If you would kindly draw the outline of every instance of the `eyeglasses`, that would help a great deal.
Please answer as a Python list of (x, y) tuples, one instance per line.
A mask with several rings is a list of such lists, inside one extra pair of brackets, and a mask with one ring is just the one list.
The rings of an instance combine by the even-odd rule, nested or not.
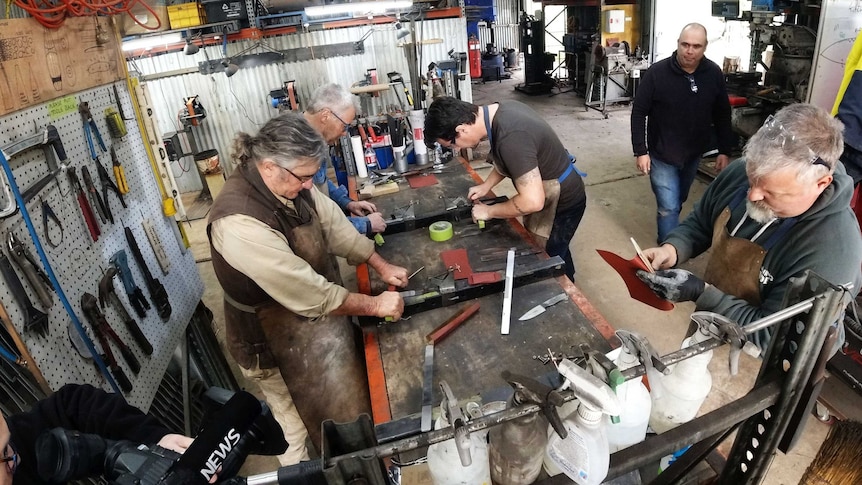
[(769, 115), (764, 122), (761, 130), (764, 130), (764, 138), (771, 140), (779, 140), (781, 144), (782, 149), (786, 155), (790, 156), (794, 155), (793, 145), (802, 146), (809, 152), (810, 158), (809, 163), (813, 165), (820, 165), (825, 167), (831, 169), (830, 165), (807, 146), (800, 141), (781, 124), (773, 115)]
[(10, 441), (4, 449), (2, 458), (0, 458), (0, 463), (5, 463), (9, 473), (14, 475), (17, 470), (17, 468), (19, 461), (19, 457), (13, 446)]
[(693, 75), (687, 75), (687, 77), (690, 82), (690, 88), (693, 93), (697, 93), (698, 91), (698, 87), (696, 83), (695, 79)]
[(295, 174), (295, 173), (285, 167), (284, 167), (277, 164), (275, 165), (286, 171), (295, 178), (302, 184), (303, 184), (313, 179), (315, 174), (304, 176), (299, 176)]
[(350, 123), (345, 122), (342, 118), (338, 116), (335, 112), (330, 109), (330, 113), (340, 122), (344, 125), (343, 126), (344, 130), (346, 130), (350, 127)]

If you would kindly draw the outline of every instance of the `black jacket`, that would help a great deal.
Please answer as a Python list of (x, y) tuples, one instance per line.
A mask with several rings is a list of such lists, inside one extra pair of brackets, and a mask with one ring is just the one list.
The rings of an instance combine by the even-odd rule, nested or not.
[(709, 149), (714, 129), (718, 140), (718, 149), (721, 154), (730, 155), (735, 143), (730, 122), (731, 112), (723, 74), (718, 66), (704, 57), (693, 74), (687, 73), (678, 65), (676, 50), (670, 57), (654, 64), (644, 73), (636, 94), (631, 115), (631, 131), (634, 156), (649, 154), (666, 163), (679, 166), (696, 159)]
[(11, 436), (11, 441), (21, 460), (14, 478), (14, 483), (27, 484), (41, 484), (48, 483), (38, 478), (35, 445), (38, 438), (42, 433), (57, 427), (98, 435), (111, 440), (128, 440), (138, 444), (152, 445), (171, 432), (154, 418), (147, 415), (138, 409), (126, 403), (122, 397), (108, 393), (89, 385), (67, 384), (49, 397), (35, 404), (30, 411), (6, 417)]

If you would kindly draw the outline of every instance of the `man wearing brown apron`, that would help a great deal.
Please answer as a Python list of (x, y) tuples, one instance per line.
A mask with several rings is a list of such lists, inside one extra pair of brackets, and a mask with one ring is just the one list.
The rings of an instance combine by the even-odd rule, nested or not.
[(360, 350), (360, 333), (344, 315), (364, 315), (399, 318), (404, 306), (398, 292), (385, 292), (375, 297), (350, 292), (342, 286), (334, 256), (344, 256), (350, 264), (367, 262), (388, 285), (406, 286), (407, 270), (388, 263), (374, 251), (373, 242), (358, 233), (334, 202), (313, 187), (312, 177), (318, 168), (326, 146), (318, 133), (299, 114), (285, 113), (267, 122), (256, 136), (240, 133), (234, 143), (234, 157), (239, 163), (211, 208), (208, 229), (214, 269), (223, 289), (228, 349), (246, 376), (257, 381), (284, 432), (290, 448), (278, 460), (286, 466), (308, 458), (305, 441), (309, 436), (314, 446), (320, 446), (320, 429), (322, 420), (353, 421), (360, 413), (371, 413), (363, 356)]
[[(684, 222), (670, 234), (664, 245), (643, 251), (657, 272), (639, 272), (639, 277), (660, 296), (672, 301), (695, 301), (697, 309), (720, 313), (743, 326), (780, 310), (790, 278), (811, 270), (835, 285), (852, 284), (851, 295), (855, 297), (862, 281), (862, 238), (858, 222), (849, 207), (854, 184), (838, 160), (843, 148), (842, 124), (813, 104), (789, 105), (770, 117), (746, 145), (743, 158), (731, 163), (711, 184)], [(669, 269), (712, 249), (704, 280), (682, 269)], [(753, 336), (753, 341), (763, 350), (768, 344), (771, 332), (768, 328)]]
[[(454, 149), (475, 148), (481, 140), (487, 139), (491, 148), (489, 159), (495, 167), (483, 184), (469, 188), (468, 196), (474, 203), (472, 214), (474, 220), (506, 219), (522, 216), (526, 228), (550, 256), (560, 256), (565, 262), (567, 276), (574, 282), (575, 269), (569, 245), (585, 211), (586, 197), (582, 175), (574, 166), (574, 157), (569, 154), (550, 125), (528, 106), (517, 101), (506, 101), (481, 107), (449, 97), (439, 97), (428, 108), (425, 127), (425, 141), (431, 147), (435, 142), (445, 147)], [(486, 205), (478, 201), (506, 177), (512, 179), (518, 194), (503, 204)]]

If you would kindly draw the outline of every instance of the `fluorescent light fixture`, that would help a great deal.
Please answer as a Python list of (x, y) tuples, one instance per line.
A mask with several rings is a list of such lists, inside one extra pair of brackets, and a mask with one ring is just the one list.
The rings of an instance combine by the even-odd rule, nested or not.
[(149, 49), (154, 47), (180, 43), (183, 41), (181, 33), (177, 32), (166, 34), (142, 37), (122, 42), (122, 51), (130, 51), (142, 49)]
[(412, 4), (412, 0), (397, 0), (395, 1), (369, 1), (349, 3), (343, 3), (306, 7), (305, 10), (306, 15), (310, 17), (351, 13), (355, 14), (376, 13), (382, 13), (388, 10), (399, 10), (411, 8)]

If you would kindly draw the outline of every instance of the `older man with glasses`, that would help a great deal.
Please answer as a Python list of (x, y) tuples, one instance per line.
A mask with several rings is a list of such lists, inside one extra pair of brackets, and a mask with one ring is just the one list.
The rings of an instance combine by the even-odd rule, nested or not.
[(301, 115), (287, 112), (268, 121), (255, 135), (240, 132), (234, 142), (234, 157), (240, 163), (212, 205), (208, 227), (214, 271), (223, 289), (227, 347), (246, 377), (257, 381), (290, 447), (278, 459), (283, 466), (310, 459), (306, 441), (310, 435), (313, 449), (321, 445), (321, 422), (327, 418), (344, 423), (370, 411), (370, 399), (361, 346), (361, 331), (345, 316), (360, 315), (399, 319), (404, 303), (397, 291), (386, 291), (376, 296), (353, 293), (343, 286), (334, 256), (344, 257), (351, 264), (368, 263), (387, 285), (406, 286), (408, 278), (404, 268), (391, 264), (374, 251), (374, 242), (356, 232), (336, 204), (313, 187), (313, 178), (326, 151), (323, 138)]
[(678, 39), (678, 48), (670, 57), (655, 63), (645, 72), (638, 87), (631, 113), (631, 136), (636, 165), (639, 172), (650, 177), (651, 189), (655, 195), (657, 206), (657, 241), (660, 245), (678, 224), (683, 204), (687, 199), (703, 154), (717, 141), (719, 154), (716, 160), (716, 168), (721, 171), (727, 164), (736, 143), (730, 124), (731, 113), (723, 74), (717, 65), (704, 57), (708, 42), (706, 29), (700, 24), (692, 23), (683, 28)]
[[(794, 104), (784, 108), (768, 119), (746, 145), (743, 158), (732, 163), (713, 181), (687, 218), (669, 234), (664, 245), (643, 251), (656, 272), (638, 274), (659, 296), (672, 301), (695, 301), (697, 309), (720, 313), (743, 326), (780, 310), (790, 279), (810, 270), (836, 285), (852, 284), (851, 295), (855, 297), (862, 283), (862, 238), (858, 222), (849, 206), (854, 184), (839, 159), (843, 149), (842, 124), (823, 110), (810, 104)], [(709, 261), (703, 280), (683, 269), (670, 269), (703, 253), (710, 249)], [(765, 350), (771, 336), (771, 328), (755, 333), (753, 342)]]
[(0, 414), (0, 446), (2, 450), (0, 473), (0, 485), (16, 483), (30, 485), (53, 483), (42, 479), (38, 473), (38, 459), (45, 459), (36, 455), (36, 440), (44, 433), (58, 427), (89, 434), (95, 434), (110, 440), (127, 440), (137, 444), (158, 445), (182, 454), (192, 442), (191, 438), (171, 433), (154, 418), (145, 414), (138, 409), (126, 403), (122, 396), (107, 393), (90, 385), (67, 384), (49, 397), (34, 404), (30, 411), (4, 417)]
[[(318, 88), (313, 92), (303, 115), (308, 123), (321, 135), (326, 143), (331, 145), (337, 142), (340, 137), (345, 135), (357, 115), (352, 94), (340, 85), (334, 84), (327, 84)], [(328, 165), (324, 158), (318, 171), (314, 176), (314, 182), (318, 189), (335, 201), (344, 212), (350, 215), (348, 219), (361, 234), (371, 237), (386, 230), (386, 224), (384, 218), (373, 203), (366, 201), (355, 201), (349, 198), (347, 189), (343, 186), (334, 184), (326, 175)]]

